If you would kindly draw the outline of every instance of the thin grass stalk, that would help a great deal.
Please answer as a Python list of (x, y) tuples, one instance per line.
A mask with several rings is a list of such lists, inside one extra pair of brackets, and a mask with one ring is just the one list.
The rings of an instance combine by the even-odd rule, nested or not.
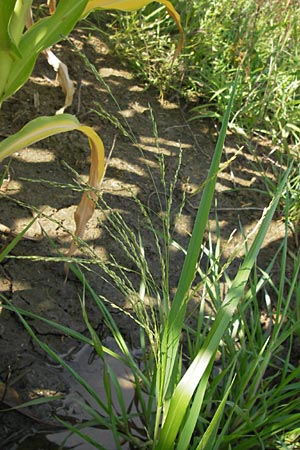
[(118, 434), (117, 423), (119, 426), (123, 425), (121, 421), (117, 420), (113, 410), (112, 399), (112, 394), (110, 382), (110, 378), (108, 374), (109, 368), (105, 358), (104, 357), (103, 347), (99, 337), (90, 323), (86, 310), (85, 305), (85, 285), (84, 290), (83, 300), (81, 301), (82, 307), (82, 312), (85, 323), (89, 331), (93, 341), (94, 347), (99, 357), (103, 363), (103, 384), (106, 395), (106, 402), (108, 410), (108, 414), (110, 418), (111, 428), (115, 442), (116, 446), (116, 450), (120, 450), (120, 446)]
[[(42, 321), (48, 325), (58, 330), (63, 334), (71, 337), (78, 341), (88, 345), (92, 347), (94, 346), (94, 341), (88, 338), (84, 335), (70, 328), (48, 319), (20, 308), (16, 308), (22, 316), (28, 317), (33, 319)], [(127, 359), (121, 355), (106, 347), (102, 345), (103, 352), (108, 355), (111, 356), (126, 365), (127, 363)], [(4, 295), (0, 294), (0, 298), (5, 302), (2, 306), (4, 308), (11, 312), (15, 312), (15, 307), (10, 305), (6, 303), (9, 302)]]
[(73, 426), (64, 420), (60, 418), (56, 418), (64, 427), (66, 429), (80, 437), (83, 441), (88, 443), (92, 445), (95, 448), (99, 450), (108, 450), (104, 447), (98, 442), (90, 436), (88, 434), (84, 433), (77, 427)]
[[(63, 334), (71, 337), (78, 341), (88, 345), (93, 346), (93, 341), (82, 334), (68, 327), (62, 325), (38, 315), (22, 309), (20, 308), (16, 308), (22, 316), (23, 316), (42, 321), (48, 325), (58, 330)], [(9, 302), (3, 294), (0, 294), (0, 297), (5, 303), (0, 306), (12, 312), (15, 312), (15, 307), (10, 305), (6, 303)]]
[(36, 215), (23, 229), (20, 233), (18, 233), (8, 245), (1, 251), (0, 256), (0, 263), (2, 263), (2, 262), (14, 248), (19, 242), (23, 237), (25, 234), (35, 222), (38, 218), (40, 216)]
[(142, 393), (141, 384), (144, 384), (148, 389), (150, 386), (150, 381), (148, 380), (135, 362), (131, 354), (125, 341), (111, 315), (101, 300), (89, 284), (83, 274), (79, 269), (72, 265), (71, 264), (70, 268), (79, 280), (85, 285), (86, 289), (91, 295), (96, 304), (103, 315), (106, 324), (111, 331), (113, 336), (115, 340), (126, 360), (126, 364), (131, 370), (134, 377), (136, 391), (139, 399), (144, 417), (147, 413), (147, 406)]

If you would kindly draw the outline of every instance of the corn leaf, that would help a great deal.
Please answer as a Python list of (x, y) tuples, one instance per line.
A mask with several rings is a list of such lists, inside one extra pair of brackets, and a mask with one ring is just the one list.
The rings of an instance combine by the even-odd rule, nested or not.
[[(143, 7), (153, 2), (153, 0), (89, 0), (85, 9), (84, 14), (87, 14), (91, 11), (97, 9), (104, 9), (102, 10), (115, 9), (125, 11), (134, 11)], [(171, 2), (164, 0), (158, 0), (159, 3), (167, 4), (171, 4)]]
[[(15, 93), (27, 80), (31, 74), (38, 55), (44, 50), (48, 49), (70, 33), (80, 18), (88, 14), (95, 9), (118, 9), (129, 11), (140, 8), (151, 2), (143, 0), (124, 1), (68, 0), (60, 1), (56, 7), (55, 2), (48, 2), (50, 9), (51, 15), (36, 22), (22, 35), (32, 0), (7, 0), (0, 2), (0, 55), (1, 59), (0, 82), (0, 105), (6, 99)], [(174, 8), (171, 2), (167, 0), (163, 0), (159, 2), (165, 5), (169, 13), (174, 19), (181, 33), (181, 39), (174, 56), (175, 58), (179, 53), (184, 41), (184, 37), (179, 15)]]
[[(53, 15), (42, 19), (31, 26), (19, 39), (18, 46), (19, 58), (15, 61), (10, 61), (2, 60), (0, 74), (0, 103), (12, 95), (26, 82), (30, 75), (34, 66), (37, 56), (44, 50), (52, 46), (70, 33), (80, 18), (88, 0), (64, 0), (59, 3)], [(10, 71), (4, 86), (1, 86), (1, 72), (5, 70), (8, 65)], [(2, 43), (0, 40), (0, 52), (2, 49)], [(21, 25), (24, 29), (25, 22)]]
[(16, 0), (7, 0), (3, 1), (3, 0), (0, 3), (0, 36), (1, 50), (5, 50), (7, 51), (11, 50), (12, 46), (12, 40), (8, 30), (8, 25), (15, 6)]
[(32, 3), (33, 0), (16, 0), (15, 4), (14, 9), (11, 15), (8, 26), (8, 31), (11, 37), (17, 46), (19, 45), (19, 42), (24, 30), (24, 24), (26, 23), (27, 19), (30, 14)]
[[(0, 142), (0, 161), (11, 154), (54, 134), (76, 130), (81, 132), (88, 137), (91, 151), (91, 161), (89, 179), (88, 183), (92, 188), (90, 192), (85, 192), (82, 197), (81, 201), (77, 208), (75, 215), (76, 228), (75, 235), (78, 237), (83, 237), (86, 224), (94, 212), (96, 197), (95, 189), (97, 189), (100, 181), (104, 173), (104, 147), (101, 139), (93, 129), (87, 126), (81, 125), (79, 121), (74, 116), (67, 114), (56, 115), (58, 116), (46, 117), (41, 117), (33, 120), (26, 125), (18, 132), (11, 136)], [(73, 242), (68, 253), (68, 257), (76, 251), (76, 244)]]
[(14, 58), (16, 58), (19, 53), (17, 47), (14, 42), (9, 32), (9, 26), (10, 20), (14, 10), (16, 0), (2, 0), (0, 3), (0, 59), (1, 63), (0, 70), (0, 107), (1, 103), (2, 94), (4, 87), (9, 77), (10, 71), (11, 66)]

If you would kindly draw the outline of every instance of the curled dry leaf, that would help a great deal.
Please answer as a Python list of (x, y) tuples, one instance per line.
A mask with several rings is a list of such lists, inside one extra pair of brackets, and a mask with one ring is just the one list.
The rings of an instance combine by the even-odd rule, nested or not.
[[(96, 191), (104, 174), (104, 147), (102, 141), (94, 130), (87, 126), (82, 125), (77, 130), (84, 133), (89, 139), (91, 154), (91, 158), (90, 171), (88, 183), (92, 190), (83, 193), (82, 198), (78, 206), (74, 215), (76, 226), (75, 237), (83, 238), (84, 233), (87, 223), (94, 213), (97, 197)], [(73, 241), (68, 252), (67, 257), (73, 255), (77, 248), (77, 244)], [(67, 267), (65, 267), (65, 268), (67, 272)]]
[(53, 68), (57, 73), (57, 79), (65, 95), (65, 101), (64, 106), (57, 111), (56, 114), (60, 114), (64, 113), (65, 109), (72, 104), (75, 90), (74, 85), (72, 81), (69, 76), (68, 67), (57, 57), (55, 55), (50, 49), (46, 49), (44, 53), (45, 53), (48, 62)]
[[(49, 65), (51, 65), (57, 74), (57, 80), (63, 91), (65, 95), (65, 101), (64, 106), (57, 111), (56, 114), (62, 114), (68, 106), (72, 105), (75, 89), (74, 84), (70, 78), (67, 65), (62, 62), (52, 51), (50, 48), (43, 51), (43, 53), (46, 57)], [(34, 23), (32, 9), (30, 9), (26, 21), (26, 28), (30, 28)], [(56, 0), (47, 0), (47, 4), (51, 15), (55, 12), (56, 6)]]
[[(96, 132), (90, 127), (80, 124), (76, 117), (68, 114), (62, 114), (54, 116), (36, 118), (27, 124), (20, 130), (16, 133), (0, 142), (0, 161), (14, 153), (47, 137), (64, 132), (76, 130), (84, 134), (89, 140), (91, 155), (90, 171), (88, 183), (91, 188), (86, 192), (84, 192), (80, 203), (77, 208), (75, 215), (75, 219), (76, 227), (75, 236), (82, 238), (87, 223), (94, 211), (97, 197), (97, 191), (100, 182), (104, 174), (104, 146), (102, 141)], [(68, 256), (73, 255), (77, 248), (76, 244), (73, 242), (68, 252)]]
[(56, 6), (56, 0), (47, 0), (47, 5), (49, 9), (49, 11), (51, 15), (55, 12)]

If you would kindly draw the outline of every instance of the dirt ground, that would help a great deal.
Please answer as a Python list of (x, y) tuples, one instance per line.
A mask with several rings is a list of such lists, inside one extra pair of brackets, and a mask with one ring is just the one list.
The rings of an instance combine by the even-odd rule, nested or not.
[[(174, 239), (186, 247), (195, 216), (200, 194), (194, 194), (206, 177), (217, 137), (218, 126), (209, 121), (189, 121), (188, 107), (175, 99), (160, 101), (156, 92), (136, 80), (120, 60), (113, 55), (102, 41), (79, 30), (72, 38), (72, 43), (92, 61), (103, 82), (98, 81), (69, 43), (55, 47), (55, 53), (68, 65), (71, 78), (75, 81), (76, 91), (74, 102), (67, 112), (75, 114), (81, 122), (94, 127), (103, 138), (107, 156), (113, 148), (101, 190), (105, 201), (111, 208), (120, 213), (131, 230), (146, 235), (147, 227), (133, 197), (137, 197), (152, 213), (154, 220), (162, 211), (164, 200), (160, 171), (160, 155), (164, 155), (166, 182), (170, 183), (178, 165), (178, 157), (182, 149), (182, 162), (173, 202), (175, 212), (179, 210), (184, 191), (186, 195), (186, 201), (179, 219), (174, 213)], [(82, 285), (71, 275), (66, 283), (62, 263), (52, 260), (60, 252), (66, 252), (71, 240), (68, 230), (74, 231), (73, 215), (80, 198), (75, 170), (83, 181), (87, 181), (89, 166), (89, 149), (85, 138), (75, 132), (47, 139), (14, 155), (11, 159), (8, 174), (1, 189), (0, 206), (0, 248), (5, 248), (17, 233), (40, 211), (39, 217), (11, 253), (14, 258), (7, 258), (0, 264), (0, 290), (14, 305), (58, 322), (84, 334), (88, 335), (81, 311)], [(62, 377), (60, 368), (45, 356), (44, 352), (29, 336), (17, 316), (0, 307), (0, 386), (8, 386), (15, 391), (2, 392), (3, 407), (12, 406), (35, 395), (69, 391), (68, 380)], [(233, 192), (229, 189), (246, 187), (263, 188), (263, 180), (253, 167), (254, 156), (244, 147), (234, 161), (220, 174), (216, 193), (218, 218), (224, 247), (223, 253), (225, 258), (231, 254), (241, 237), (239, 221), (247, 234), (253, 228), (269, 200), (267, 196), (247, 191)], [(54, 83), (55, 74), (41, 55), (30, 80), (21, 90), (4, 104), (0, 114), (0, 139), (4, 138), (22, 127), (28, 120), (41, 115), (52, 115), (62, 106), (64, 98), (60, 88)], [(36, 407), (33, 412), (0, 412), (0, 438), (2, 450), (59, 448), (49, 441), (33, 437), (52, 428), (51, 413), (58, 407), (56, 403), (46, 406)], [(97, 210), (87, 227), (85, 238), (98, 258), (105, 259), (111, 254), (129, 264), (118, 245), (98, 222), (104, 219), (103, 211)], [(79, 350), (79, 344), (45, 323), (30, 318), (29, 322), (36, 334), (63, 356)], [(274, 220), (260, 257), (262, 266), (272, 257), (284, 233), (284, 226), (279, 212)], [(124, 301), (96, 270), (88, 274), (89, 282), (97, 292), (124, 306)], [(93, 302), (87, 300), (87, 310), (92, 324), (103, 339), (108, 335), (97, 308)], [(128, 319), (118, 311), (112, 311), (128, 343), (134, 346), (136, 330), (128, 323)], [(241, 146), (238, 137), (228, 136), (222, 162), (228, 161)], [(154, 244), (149, 239), (144, 247), (155, 277), (160, 278)], [(182, 261), (180, 254), (174, 252), (171, 264), (171, 289), (175, 288)], [(272, 171), (268, 166), (269, 145), (260, 143), (256, 151), (271, 177)], [(216, 224), (213, 210), (209, 227), (213, 233)], [(158, 139), (154, 138), (152, 114), (157, 126)], [(102, 107), (111, 120), (96, 113)], [(114, 117), (123, 125), (127, 135), (120, 129)], [(9, 159), (1, 163), (1, 175)], [(229, 245), (225, 243), (236, 229)], [(240, 260), (230, 269), (234, 272)]]

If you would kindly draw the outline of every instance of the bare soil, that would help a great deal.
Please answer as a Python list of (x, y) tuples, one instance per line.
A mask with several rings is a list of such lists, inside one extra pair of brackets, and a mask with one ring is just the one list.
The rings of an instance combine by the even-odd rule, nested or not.
[[(190, 121), (188, 107), (175, 98), (161, 101), (156, 92), (136, 79), (120, 59), (111, 54), (106, 44), (82, 30), (72, 35), (72, 41), (93, 63), (105, 84), (98, 81), (69, 42), (55, 47), (54, 52), (68, 65), (71, 78), (75, 81), (76, 91), (74, 102), (67, 112), (75, 114), (82, 123), (93, 126), (103, 139), (107, 154), (113, 148), (101, 190), (105, 202), (113, 209), (120, 212), (128, 227), (134, 232), (146, 237), (147, 227), (134, 199), (138, 198), (151, 212), (154, 222), (158, 221), (164, 207), (163, 185), (160, 173), (160, 157), (164, 155), (166, 182), (168, 186), (177, 168), (179, 154), (182, 149), (182, 162), (173, 198), (174, 212), (173, 223), (174, 239), (186, 248), (195, 216), (200, 194), (195, 194), (207, 175), (217, 137), (218, 125), (208, 121)], [(60, 252), (65, 253), (72, 240), (69, 231), (74, 232), (73, 214), (80, 198), (77, 172), (83, 181), (87, 181), (89, 166), (89, 149), (85, 138), (75, 132), (55, 136), (23, 150), (11, 158), (8, 173), (1, 189), (0, 206), (0, 248), (5, 248), (19, 231), (39, 212), (39, 217), (7, 258), (0, 264), (0, 291), (16, 306), (58, 322), (84, 334), (88, 334), (81, 310), (82, 286), (71, 273), (66, 283), (62, 262), (52, 260)], [(44, 351), (31, 339), (17, 315), (0, 307), (0, 378), (2, 391), (8, 387), (14, 390), (0, 393), (3, 408), (16, 405), (22, 400), (51, 393), (65, 393), (70, 389), (59, 368), (46, 356)], [(223, 252), (224, 258), (229, 257), (241, 240), (240, 222), (246, 233), (253, 229), (269, 199), (267, 195), (241, 190), (233, 192), (229, 189), (248, 187), (264, 189), (264, 183), (253, 165), (254, 157), (245, 146), (234, 161), (223, 170), (218, 181), (216, 194), (218, 218), (224, 247)], [(46, 60), (41, 55), (30, 80), (21, 90), (4, 104), (0, 114), (0, 133), (1, 139), (15, 132), (31, 119), (41, 115), (52, 115), (63, 105), (64, 97)], [(31, 436), (38, 432), (50, 430), (54, 423), (51, 416), (58, 406), (58, 402), (24, 411), (0, 412), (0, 440), (2, 450), (15, 449), (56, 448), (55, 444), (44, 441), (37, 444)], [(130, 263), (119, 246), (99, 223), (105, 219), (105, 207), (96, 211), (87, 228), (85, 239), (98, 257), (104, 260), (111, 254), (125, 264)], [(41, 339), (67, 358), (79, 349), (79, 344), (44, 322), (29, 319), (30, 325)], [(260, 256), (260, 262), (263, 267), (272, 258), (284, 234), (284, 225), (279, 212), (273, 222)], [(96, 292), (129, 309), (130, 305), (110, 285), (99, 271), (95, 268), (86, 276)], [(125, 315), (115, 310), (113, 313), (128, 343), (134, 346), (136, 339), (136, 329)], [(103, 339), (108, 335), (97, 307), (87, 296), (86, 308), (92, 324)], [(151, 239), (145, 243), (145, 250), (155, 277), (159, 280), (160, 273), (155, 246)], [(179, 252), (174, 252), (171, 262), (170, 286), (175, 289), (183, 259)], [(271, 163), (268, 159), (270, 148), (265, 142), (256, 147), (256, 157), (261, 159), (266, 171), (272, 177)], [(223, 161), (228, 161), (240, 147), (240, 139), (235, 136), (228, 136)], [(117, 117), (120, 123), (135, 136), (136, 143), (111, 121), (98, 115), (99, 105), (112, 117)], [(208, 227), (213, 233), (216, 225), (213, 209)], [(184, 192), (187, 198), (180, 217), (177, 216)], [(154, 138), (152, 114), (157, 125), (158, 139)], [(231, 269), (233, 274), (241, 261), (238, 257)], [(1, 163), (1, 173), (10, 161), (6, 160)], [(228, 244), (228, 238), (237, 230)], [(291, 250), (294, 244), (291, 238)]]

